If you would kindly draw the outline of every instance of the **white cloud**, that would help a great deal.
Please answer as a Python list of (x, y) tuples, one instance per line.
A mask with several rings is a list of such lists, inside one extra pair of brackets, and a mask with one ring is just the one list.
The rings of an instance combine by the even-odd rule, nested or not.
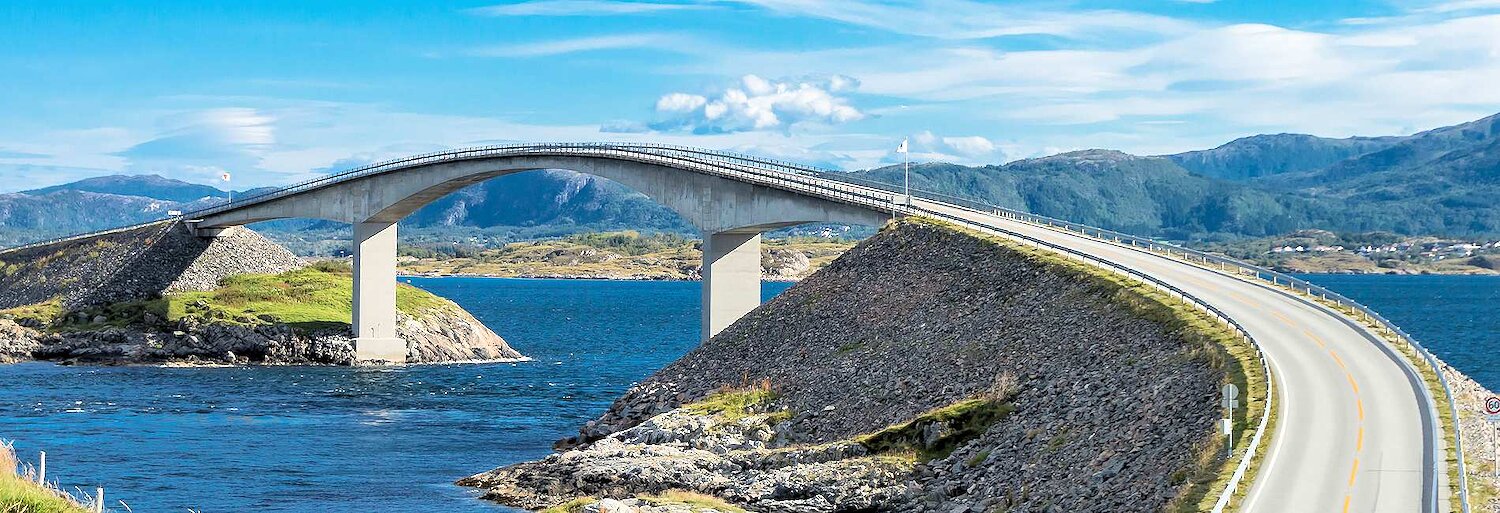
[(657, 13), (705, 8), (701, 5), (645, 2), (598, 0), (536, 0), (534, 1), (476, 8), (468, 11), (477, 14), (491, 16), (600, 16)]
[(661, 97), (657, 102), (655, 107), (658, 112), (671, 113), (688, 113), (703, 107), (707, 104), (707, 98), (703, 96), (683, 93), (671, 93)]
[(942, 138), (943, 144), (957, 153), (961, 155), (973, 157), (978, 156), (987, 156), (993, 153), (997, 147), (989, 140), (980, 136), (968, 136), (966, 137), (946, 137)]
[(848, 76), (788, 81), (772, 81), (753, 75), (745, 75), (736, 86), (727, 88), (712, 98), (688, 93), (672, 93), (662, 96), (656, 103), (656, 110), (663, 118), (649, 126), (664, 131), (684, 131), (702, 134), (781, 129), (785, 130), (802, 123), (841, 124), (865, 118), (865, 114), (850, 105), (847, 99), (833, 94), (854, 89), (859, 83)]
[(659, 33), (641, 33), (598, 36), (519, 44), (482, 47), (468, 52), (473, 55), (489, 57), (536, 57), (555, 56), (583, 52), (628, 49), (651, 49), (687, 53), (698, 47), (688, 38), (680, 35)]

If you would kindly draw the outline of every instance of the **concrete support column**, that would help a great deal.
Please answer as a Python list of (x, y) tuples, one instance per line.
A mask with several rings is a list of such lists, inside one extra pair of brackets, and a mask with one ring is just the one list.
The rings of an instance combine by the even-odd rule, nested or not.
[(702, 289), (702, 340), (709, 339), (758, 306), (761, 298), (761, 235), (757, 232), (730, 232), (710, 233), (705, 232), (703, 236)]
[(356, 362), (380, 362), (405, 363), (407, 353), (406, 342), (396, 337), (396, 287), (397, 225), (393, 223), (355, 223), (354, 228), (353, 292), (353, 320)]

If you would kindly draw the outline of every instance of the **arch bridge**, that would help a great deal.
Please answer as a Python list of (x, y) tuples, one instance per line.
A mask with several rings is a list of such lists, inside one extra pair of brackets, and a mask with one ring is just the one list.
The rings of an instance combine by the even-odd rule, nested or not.
[(500, 176), (538, 169), (564, 169), (606, 178), (638, 191), (676, 212), (702, 232), (702, 338), (709, 338), (757, 306), (760, 299), (760, 241), (762, 232), (793, 225), (821, 222), (879, 226), (893, 216), (894, 193), (845, 184), (830, 186), (784, 164), (694, 149), (651, 145), (599, 144), (536, 144), (490, 147), (439, 152), (372, 165), (192, 213), (191, 225), (198, 234), (211, 237), (228, 227), (284, 218), (306, 218), (348, 223), (354, 226), (354, 292), (353, 319), (356, 357), (363, 361), (406, 361), (406, 344), (395, 336), (397, 222), (426, 204), (464, 187)]

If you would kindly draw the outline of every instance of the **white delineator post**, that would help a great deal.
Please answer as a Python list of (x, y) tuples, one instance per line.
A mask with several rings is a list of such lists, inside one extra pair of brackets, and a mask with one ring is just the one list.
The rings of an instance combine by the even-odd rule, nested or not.
[(721, 232), (703, 234), (701, 275), (702, 279), (702, 339), (706, 341), (758, 306), (761, 298), (761, 236), (759, 232)]
[(46, 481), (45, 479), (46, 471), (46, 451), (39, 451), (39, 462), (38, 464), (36, 481), (38, 485), (45, 485)]
[(407, 352), (406, 343), (396, 336), (396, 276), (397, 224), (373, 222), (354, 224), (353, 295), (353, 323), (356, 362), (380, 362), (405, 363)]

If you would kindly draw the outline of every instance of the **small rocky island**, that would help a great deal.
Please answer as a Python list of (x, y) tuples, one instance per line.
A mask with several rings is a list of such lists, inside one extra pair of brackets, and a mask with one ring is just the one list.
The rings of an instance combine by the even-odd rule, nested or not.
[[(234, 228), (211, 240), (193, 236), (180, 222), (164, 222), (131, 230), (0, 253), (0, 363), (38, 359), (75, 363), (112, 364), (165, 363), (220, 364), (351, 364), (354, 358), (350, 326), (352, 279), (347, 262), (307, 262), (248, 228)], [(525, 358), (457, 304), (405, 284), (398, 287), (398, 335), (408, 343), (408, 363), (514, 360)]]
[[(888, 227), (632, 389), (542, 460), (510, 465), (459, 480), (459, 484), (483, 489), (484, 497), (510, 506), (550, 512), (859, 512), (892, 511), (972, 512), (1197, 511), (1227, 467), (1214, 427), (1220, 386), (1259, 378), (1249, 351), (1212, 323), (1150, 289), (1017, 245), (928, 220), (906, 220)], [(1242, 424), (1266, 406), (1253, 401), (1235, 420)]]

